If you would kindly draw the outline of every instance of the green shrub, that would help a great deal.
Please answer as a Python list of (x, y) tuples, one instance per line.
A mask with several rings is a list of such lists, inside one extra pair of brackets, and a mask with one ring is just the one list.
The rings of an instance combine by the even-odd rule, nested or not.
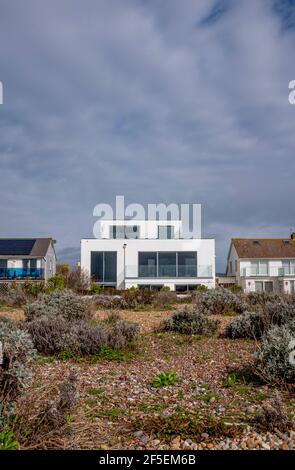
[(153, 378), (151, 382), (151, 386), (154, 388), (159, 388), (174, 385), (180, 380), (175, 372), (161, 372), (157, 377)]
[(241, 293), (243, 289), (242, 288), (242, 287), (236, 284), (234, 284), (234, 285), (229, 288), (229, 289), (231, 292), (236, 294), (237, 293)]
[(57, 274), (54, 276), (49, 278), (47, 282), (47, 287), (49, 291), (59, 290), (63, 290), (65, 287), (65, 282), (64, 278), (61, 274)]
[(89, 293), (92, 295), (100, 294), (101, 293), (103, 289), (102, 289), (101, 285), (93, 283), (90, 288)]
[(168, 286), (162, 286), (160, 290), (160, 292), (170, 292), (170, 287)]
[(208, 291), (208, 287), (202, 284), (197, 285), (195, 286), (195, 290), (198, 292), (206, 292)]
[(57, 290), (41, 296), (35, 301), (27, 303), (24, 309), (24, 312), (27, 320), (30, 321), (43, 316), (50, 317), (55, 317), (60, 316), (69, 320), (90, 319), (93, 317), (94, 313), (93, 305), (88, 299), (84, 299), (69, 290), (65, 290), (61, 291)]
[(0, 433), (0, 450), (18, 450), (19, 446), (18, 442), (16, 441), (12, 432), (6, 427), (4, 427)]
[(207, 316), (199, 312), (196, 308), (189, 306), (185, 306), (175, 311), (168, 319), (166, 319), (163, 326), (165, 330), (170, 331), (174, 331), (185, 334), (190, 334), (203, 335), (208, 336), (212, 334), (217, 330), (219, 322), (216, 320), (209, 319)]

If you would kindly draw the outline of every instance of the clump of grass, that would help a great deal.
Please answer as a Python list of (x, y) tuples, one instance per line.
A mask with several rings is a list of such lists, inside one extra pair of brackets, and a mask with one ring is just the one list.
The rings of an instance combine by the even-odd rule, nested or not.
[(151, 386), (154, 388), (159, 388), (174, 385), (180, 380), (175, 372), (162, 372), (157, 376), (153, 378), (151, 382)]
[(180, 436), (183, 438), (193, 438), (197, 440), (202, 439), (201, 435), (205, 432), (214, 437), (225, 436), (233, 437), (242, 432), (242, 428), (230, 423), (226, 423), (224, 419), (209, 415), (205, 416), (199, 416), (198, 414), (184, 410), (180, 408), (170, 415), (160, 415), (148, 417), (142, 424), (142, 428), (145, 432), (154, 434), (163, 438), (170, 438), (176, 435)]

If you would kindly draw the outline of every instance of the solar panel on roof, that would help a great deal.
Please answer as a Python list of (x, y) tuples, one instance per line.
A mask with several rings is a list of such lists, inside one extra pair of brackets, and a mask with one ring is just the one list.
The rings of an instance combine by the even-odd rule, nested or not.
[(31, 252), (36, 240), (24, 239), (15, 239), (17, 240), (9, 239), (0, 239), (0, 255), (29, 255)]

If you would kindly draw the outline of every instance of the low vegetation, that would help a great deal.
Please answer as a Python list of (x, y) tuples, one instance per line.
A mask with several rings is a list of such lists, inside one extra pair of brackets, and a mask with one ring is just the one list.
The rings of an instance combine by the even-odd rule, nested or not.
[[(122, 292), (104, 290), (86, 281), (81, 272), (72, 273), (63, 271), (53, 278), (47, 286), (40, 284), (18, 286), (13, 284), (6, 293), (1, 295), (0, 338), (2, 349), (0, 372), (0, 449), (53, 448), (104, 448), (107, 442), (109, 447), (121, 449), (140, 448), (182, 449), (195, 448), (220, 448), (222, 442), (241, 443), (249, 433), (271, 433), (273, 440), (280, 439), (278, 432), (288, 434), (294, 427), (294, 400), (295, 366), (290, 358), (294, 358), (295, 318), (295, 297), (270, 294), (243, 294), (236, 289), (232, 292), (222, 289), (193, 291), (183, 298), (167, 290), (155, 291), (132, 289)], [(287, 448), (293, 438), (290, 433)], [(24, 318), (20, 322), (20, 310)]]

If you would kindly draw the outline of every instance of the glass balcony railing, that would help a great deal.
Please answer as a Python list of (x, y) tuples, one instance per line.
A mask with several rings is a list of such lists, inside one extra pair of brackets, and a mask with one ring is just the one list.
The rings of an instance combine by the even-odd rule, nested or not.
[(281, 276), (295, 276), (295, 267), (291, 266), (291, 267), (282, 268), (278, 268), (278, 275)]
[(273, 277), (282, 276), (280, 277), (287, 276), (295, 276), (295, 267), (291, 266), (292, 267), (280, 268), (274, 267), (270, 267), (267, 269), (257, 269), (257, 267), (252, 267), (242, 268), (240, 273), (241, 277), (253, 277), (257, 276), (262, 277)]
[(43, 269), (39, 268), (0, 268), (0, 279), (5, 279), (9, 280), (18, 279), (42, 279), (43, 277)]
[(174, 266), (176, 265), (165, 265), (153, 266), (139, 265), (138, 267), (134, 266), (126, 266), (126, 277), (133, 278), (184, 278), (203, 278), (212, 277), (213, 270), (211, 265), (200, 265), (196, 266), (182, 265)]

